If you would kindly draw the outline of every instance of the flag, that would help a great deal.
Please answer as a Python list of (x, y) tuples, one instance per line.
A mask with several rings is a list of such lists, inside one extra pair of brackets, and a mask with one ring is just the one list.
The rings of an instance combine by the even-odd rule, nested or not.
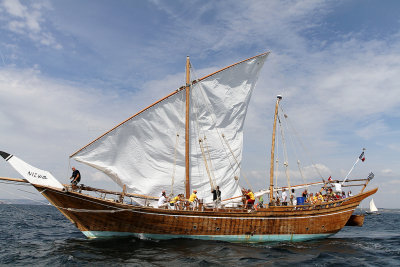
[(365, 161), (364, 150), (359, 157), (359, 158), (363, 163)]

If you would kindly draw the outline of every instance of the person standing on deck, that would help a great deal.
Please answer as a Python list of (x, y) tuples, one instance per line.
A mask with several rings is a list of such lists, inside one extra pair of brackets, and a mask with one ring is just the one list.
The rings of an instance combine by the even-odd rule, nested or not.
[(263, 195), (262, 195), (258, 197), (258, 208), (263, 208)]
[(252, 191), (249, 189), (247, 192), (248, 199), (246, 201), (245, 208), (251, 209), (251, 207), (252, 209), (255, 201), (255, 197)]
[(217, 209), (218, 209), (219, 206), (221, 202), (221, 191), (219, 190), (219, 186), (217, 186), (215, 190), (214, 188), (211, 192), (213, 195), (214, 208)]
[(190, 208), (191, 206), (194, 211), (197, 206), (198, 200), (196, 193), (197, 195), (197, 190), (193, 190), (193, 192), (190, 196), (189, 198), (189, 202)]
[(288, 198), (287, 197), (287, 193), (285, 189), (283, 189), (282, 196), (282, 206), (287, 206), (287, 202)]
[(297, 205), (297, 201), (294, 195), (292, 195), (294, 194), (290, 195), (290, 201), (289, 202), (291, 206), (296, 206)]
[(307, 189), (305, 189), (302, 194), (302, 196), (304, 199), (305, 201), (308, 197), (308, 193)]
[(80, 181), (81, 180), (81, 176), (79, 170), (78, 170), (74, 167), (72, 167), (72, 171), (73, 171), (71, 178), (70, 176), (71, 184), (72, 185), (76, 186)]

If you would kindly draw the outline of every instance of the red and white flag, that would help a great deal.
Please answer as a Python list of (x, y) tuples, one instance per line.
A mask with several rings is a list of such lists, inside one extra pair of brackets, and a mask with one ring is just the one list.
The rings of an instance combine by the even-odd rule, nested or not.
[(364, 150), (359, 157), (359, 158), (363, 163), (365, 161)]

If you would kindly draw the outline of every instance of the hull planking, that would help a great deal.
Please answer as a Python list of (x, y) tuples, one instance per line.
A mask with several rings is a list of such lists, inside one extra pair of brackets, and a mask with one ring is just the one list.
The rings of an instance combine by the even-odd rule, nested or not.
[(129, 205), (95, 197), (76, 192), (68, 192), (56, 189), (35, 185), (37, 189), (88, 238), (100, 238), (132, 236), (145, 239), (155, 239), (159, 240), (177, 238), (187, 238), (207, 240), (217, 240), (233, 242), (303, 241), (328, 237), (338, 232), (345, 226), (355, 209), (362, 200), (376, 192), (377, 188), (342, 200), (315, 205), (293, 206), (277, 206), (256, 210), (246, 210), (228, 209), (216, 211), (205, 211), (171, 210)]

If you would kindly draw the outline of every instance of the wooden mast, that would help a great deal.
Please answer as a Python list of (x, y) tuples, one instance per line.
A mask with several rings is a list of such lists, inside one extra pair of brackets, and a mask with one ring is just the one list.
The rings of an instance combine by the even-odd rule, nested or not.
[(273, 128), (272, 140), (271, 153), (270, 172), (270, 204), (273, 203), (273, 188), (274, 168), (274, 161), (275, 143), (276, 125), (278, 110), (279, 103), (282, 98), (282, 96), (278, 95), (277, 98), (275, 109), (274, 121)]
[(190, 91), (190, 61), (189, 56), (187, 56), (186, 63), (186, 109), (185, 130), (185, 175), (186, 179), (185, 180), (185, 184), (186, 198), (188, 199), (190, 195), (190, 179), (189, 175), (190, 173), (189, 150), (190, 149), (189, 144), (190, 140), (189, 135), (189, 119), (190, 119), (189, 115)]

